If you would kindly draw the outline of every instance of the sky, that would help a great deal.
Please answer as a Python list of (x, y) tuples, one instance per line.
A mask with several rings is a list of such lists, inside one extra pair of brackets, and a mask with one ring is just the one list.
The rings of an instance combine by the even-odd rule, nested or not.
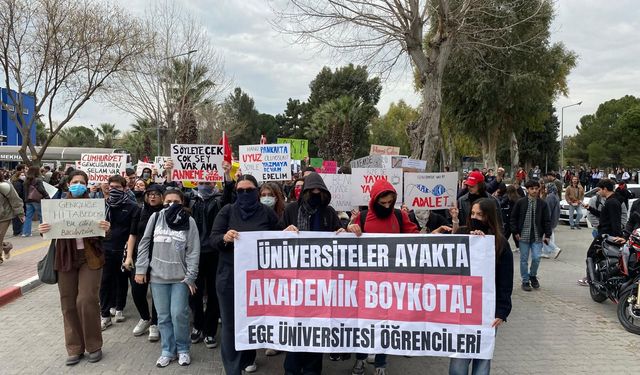
[[(179, 0), (186, 11), (199, 17), (218, 53), (224, 60), (226, 74), (231, 80), (231, 88), (240, 87), (253, 98), (258, 111), (275, 115), (284, 112), (288, 98), (306, 100), (309, 94), (309, 84), (324, 65), (334, 69), (349, 63), (348, 59), (340, 60), (328, 53), (318, 53), (308, 46), (293, 43), (273, 29), (269, 22), (274, 16), (267, 0)], [(564, 135), (575, 134), (581, 116), (594, 113), (602, 102), (629, 94), (640, 97), (640, 65), (637, 60), (640, 55), (640, 9), (637, 0), (602, 1), (598, 0), (555, 0), (556, 16), (552, 26), (552, 42), (561, 42), (579, 56), (577, 67), (571, 73), (568, 79), (569, 91), (568, 97), (559, 97), (555, 103), (560, 120), (561, 107), (582, 101), (580, 105), (564, 109)], [(385, 113), (391, 103), (402, 99), (413, 105), (419, 104), (419, 95), (414, 90), (410, 69), (403, 69), (384, 81), (382, 95), (378, 108), (381, 114)], [(71, 122), (75, 125), (96, 125), (102, 122), (112, 122), (125, 131), (133, 121), (132, 117), (103, 103), (89, 102)], [(117, 0), (135, 15), (141, 16), (151, 0)]]

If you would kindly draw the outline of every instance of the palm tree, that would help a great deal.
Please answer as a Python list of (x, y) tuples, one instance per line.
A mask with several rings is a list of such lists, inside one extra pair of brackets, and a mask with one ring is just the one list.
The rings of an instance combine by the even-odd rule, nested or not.
[(363, 108), (362, 101), (351, 96), (343, 96), (329, 101), (322, 104), (313, 116), (312, 121), (313, 126), (309, 128), (306, 135), (310, 139), (315, 139), (318, 147), (318, 154), (326, 160), (335, 160), (342, 164), (347, 163), (353, 159), (354, 155), (354, 144), (352, 124), (355, 123)]
[(82, 126), (72, 126), (74, 127), (63, 128), (58, 134), (61, 140), (61, 146), (66, 147), (95, 147), (97, 139), (95, 134), (93, 130), (89, 128)]
[(153, 143), (152, 139), (154, 131), (156, 130), (152, 123), (151, 119), (136, 119), (136, 123), (132, 124), (131, 123), (132, 133), (137, 134), (142, 143), (142, 149), (141, 149), (143, 156), (149, 156), (153, 155)]
[(116, 139), (121, 132), (117, 129), (115, 129), (115, 124), (106, 123), (102, 123), (96, 130), (99, 142), (102, 147), (107, 148), (113, 148), (115, 144)]

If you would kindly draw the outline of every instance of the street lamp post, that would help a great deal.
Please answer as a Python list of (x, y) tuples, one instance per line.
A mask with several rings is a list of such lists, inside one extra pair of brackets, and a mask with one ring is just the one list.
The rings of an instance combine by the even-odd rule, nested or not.
[(582, 100), (580, 102), (561, 107), (561, 160), (560, 171), (562, 171), (564, 167), (564, 128), (563, 115), (564, 109), (570, 107), (574, 106), (578, 106), (582, 104)]
[(187, 56), (198, 51), (194, 49), (187, 52), (178, 54), (171, 56), (165, 57), (158, 60), (158, 77), (156, 97), (157, 101), (156, 121), (157, 135), (157, 156), (161, 156), (160, 130), (160, 86), (161, 82), (160, 73), (160, 63), (165, 61), (171, 59), (187, 55)]

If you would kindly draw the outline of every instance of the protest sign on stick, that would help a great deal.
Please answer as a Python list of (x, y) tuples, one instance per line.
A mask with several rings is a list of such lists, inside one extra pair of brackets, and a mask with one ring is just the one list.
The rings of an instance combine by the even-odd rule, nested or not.
[(282, 138), (277, 138), (277, 144), (289, 144), (291, 147), (291, 158), (294, 160), (302, 160), (308, 156), (308, 140), (304, 139)]
[(350, 211), (353, 207), (351, 200), (351, 183), (352, 175), (344, 174), (320, 174), (331, 195), (331, 200), (330, 205), (337, 211)]
[(222, 165), (224, 158), (224, 145), (206, 145), (184, 144), (171, 144), (171, 158), (173, 163), (172, 178), (175, 181), (196, 181), (219, 182), (223, 181)]
[(454, 206), (456, 202), (457, 192), (457, 172), (446, 172), (444, 173), (405, 173), (404, 178), (404, 203), (411, 208), (431, 209), (446, 209)]
[(47, 199), (41, 201), (43, 221), (51, 225), (51, 230), (43, 235), (43, 238), (47, 240), (54, 239), (70, 239), (91, 237), (104, 236), (105, 232), (99, 226), (100, 221), (105, 220), (105, 203), (104, 199)]
[(259, 181), (279, 181), (291, 179), (291, 169), (290, 144), (260, 144), (258, 145), (243, 145), (239, 146), (240, 162), (240, 168), (244, 174), (249, 174), (255, 177)]
[(143, 161), (138, 160), (138, 162), (136, 166), (136, 175), (137, 177), (141, 177), (144, 169), (147, 168), (153, 171), (156, 167), (154, 163), (143, 162)]
[(109, 154), (94, 154), (82, 153), (80, 162), (79, 169), (87, 173), (89, 179), (88, 183), (107, 183), (109, 178), (114, 175), (120, 175), (125, 176), (127, 158), (127, 154), (121, 154), (117, 153)]
[(322, 164), (322, 166), (319, 173), (329, 174), (333, 174), (337, 173), (338, 167), (337, 162), (332, 160), (324, 160)]
[(494, 236), (364, 234), (360, 237), (350, 234), (326, 232), (244, 232), (234, 245), (243, 252), (234, 252), (235, 328), (235, 344), (237, 350), (268, 348), (290, 352), (347, 352), (417, 356), (437, 356), (490, 359), (493, 355), (495, 330), (491, 325), (495, 318), (495, 253)]
[(352, 171), (352, 181), (351, 185), (352, 197), (352, 204), (355, 206), (364, 206), (369, 205), (371, 188), (376, 180), (384, 179), (391, 183), (395, 189), (398, 196), (396, 203), (397, 205), (401, 204), (402, 191), (403, 187), (403, 173), (402, 169), (396, 168), (354, 168)]

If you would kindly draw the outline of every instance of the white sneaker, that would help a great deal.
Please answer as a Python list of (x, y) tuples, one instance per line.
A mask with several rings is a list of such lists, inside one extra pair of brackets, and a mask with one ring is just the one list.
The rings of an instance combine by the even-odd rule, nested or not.
[(157, 326), (158, 325), (150, 325), (148, 329), (149, 333), (148, 337), (148, 341), (153, 342), (155, 342), (159, 340), (160, 336), (159, 330)]
[(547, 254), (543, 253), (542, 255), (541, 253), (541, 258), (549, 259), (551, 257)]
[(167, 367), (170, 363), (176, 359), (175, 357), (170, 357), (160, 356), (156, 363), (156, 366), (162, 368)]
[(136, 336), (140, 336), (146, 332), (149, 328), (150, 324), (150, 320), (146, 320), (140, 319), (136, 326), (134, 327), (133, 331), (133, 335)]
[(376, 368), (375, 371), (375, 375), (387, 375), (386, 370), (386, 368)]
[(112, 324), (112, 322), (111, 317), (102, 317), (101, 320), (101, 330), (103, 331), (107, 329), (107, 327), (111, 326)]
[(243, 370), (248, 373), (252, 373), (257, 371), (257, 366), (254, 361), (254, 363), (248, 366)]
[(559, 256), (562, 251), (562, 250), (563, 249), (559, 248), (554, 252), (553, 257), (554, 259), (558, 259)]
[(124, 322), (126, 319), (124, 315), (123, 316), (123, 311), (116, 311), (115, 316), (115, 322)]
[(178, 364), (181, 366), (188, 366), (191, 362), (190, 354), (188, 353), (179, 353)]
[(366, 362), (370, 364), (373, 364), (375, 361), (375, 354), (369, 354), (367, 357)]
[(116, 312), (116, 309), (114, 308), (110, 308), (110, 316), (113, 316), (111, 317), (115, 316)]

